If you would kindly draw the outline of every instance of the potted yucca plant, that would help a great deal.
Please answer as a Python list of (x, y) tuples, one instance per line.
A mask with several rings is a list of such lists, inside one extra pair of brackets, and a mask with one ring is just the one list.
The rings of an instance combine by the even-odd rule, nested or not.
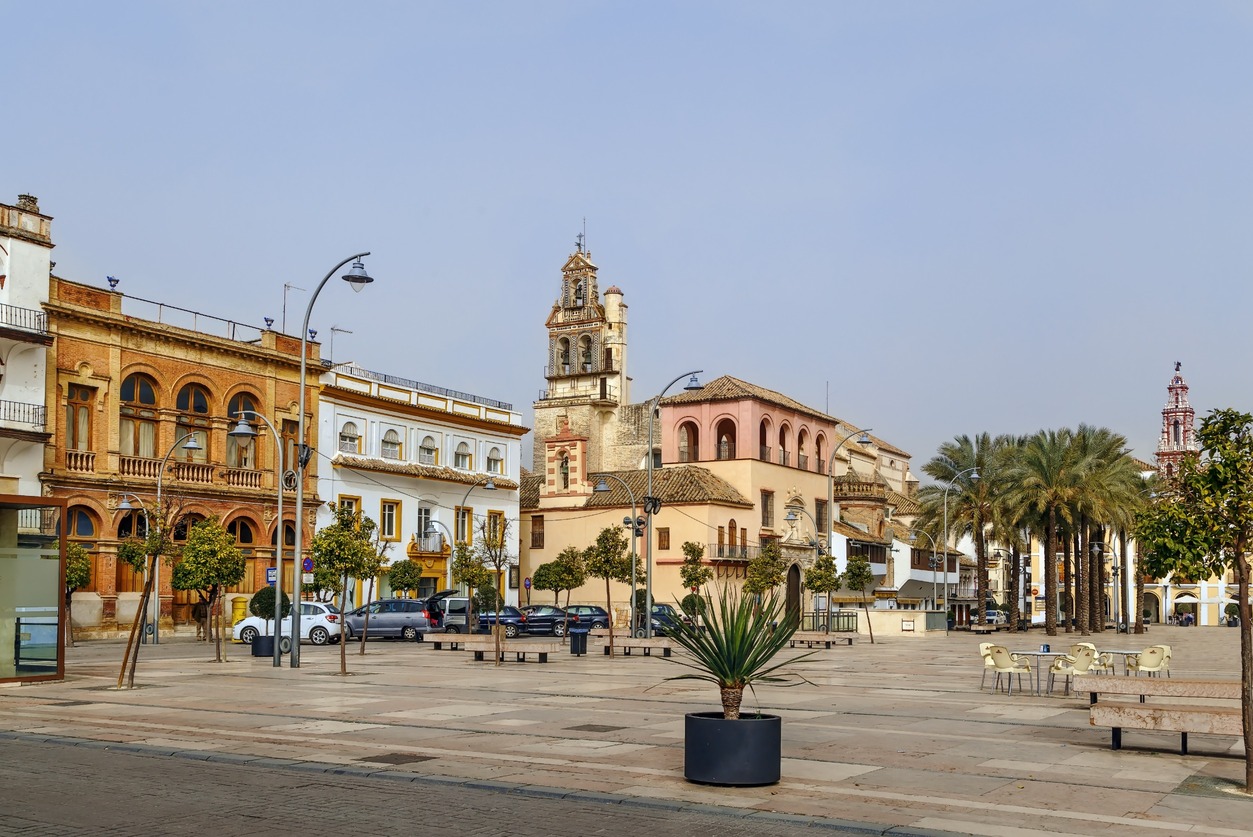
[(810, 654), (806, 653), (783, 660), (774, 660), (796, 631), (795, 620), (786, 616), (783, 600), (775, 593), (759, 598), (721, 587), (716, 600), (709, 593), (703, 594), (702, 627), (681, 621), (672, 628), (669, 636), (689, 654), (669, 659), (695, 671), (666, 679), (695, 679), (717, 684), (723, 707), (721, 712), (696, 712), (685, 715), (685, 779), (706, 784), (745, 786), (778, 783), (781, 773), (781, 717), (774, 715), (740, 712), (744, 691), (759, 683), (794, 685), (807, 681), (799, 674), (782, 671), (785, 667)]

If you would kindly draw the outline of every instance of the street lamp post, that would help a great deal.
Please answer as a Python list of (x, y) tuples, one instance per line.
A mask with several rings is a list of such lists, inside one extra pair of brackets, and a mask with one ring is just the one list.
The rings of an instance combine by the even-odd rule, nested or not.
[(1020, 612), (1020, 619), (1026, 618), (1031, 575), (1031, 568), (1029, 564), (1024, 563), (1021, 569), (1022, 579), (1022, 590), (1023, 606)]
[(834, 506), (834, 459), (842, 447), (853, 435), (862, 434), (856, 443), (864, 447), (869, 446), (872, 442), (868, 435), (872, 428), (867, 428), (863, 430), (854, 430), (850, 432), (835, 446), (828, 460), (828, 467), (827, 471), (828, 479), (827, 514), (828, 541), (829, 545), (833, 543), (833, 537), (835, 517)]
[[(175, 441), (163, 459), (158, 470), (156, 497), (156, 504), (158, 516), (158, 522), (161, 529), (158, 544), (162, 543), (164, 538), (164, 525), (165, 515), (162, 504), (162, 489), (164, 472), (170, 458), (183, 441), (181, 448), (190, 451), (202, 450), (201, 446), (196, 442), (194, 433), (188, 433)], [(153, 644), (159, 644), (160, 586), (160, 560), (158, 555), (153, 563), (152, 578), (156, 611), (153, 620)]]
[[(613, 474), (607, 473), (590, 475), (600, 477), (600, 481), (593, 490), (598, 493), (608, 493), (611, 489), (605, 481), (606, 478), (612, 479), (621, 484), (631, 498), (632, 510), (631, 516), (623, 520), (624, 527), (631, 529), (631, 581), (629, 601), (630, 634), (634, 637), (637, 629), (636, 594), (637, 539), (643, 532), (643, 528), (647, 521), (637, 514), (637, 502), (634, 494), (630, 487), (625, 481)], [(651, 610), (648, 618), (651, 625)]]
[[(308, 303), (300, 333), (301, 339), (298, 408), (297, 450), (296, 475), (295, 520), (292, 630), (294, 639), (300, 636), (300, 609), (302, 577), (303, 499), (304, 473), (313, 450), (306, 442), (305, 432), (307, 371), (307, 345), (309, 337), (309, 321), (313, 307), (320, 292), (334, 274), (350, 261), (354, 262), (349, 272), (341, 277), (358, 292), (374, 280), (366, 273), (361, 259), (369, 255), (369, 250), (346, 258), (329, 271), (317, 286)], [(290, 661), (292, 669), (300, 666), (300, 643), (293, 640)]]
[[(121, 499), (116, 508), (121, 511), (133, 511), (137, 508), (143, 512), (144, 528), (144, 536), (146, 541), (149, 530), (149, 514), (147, 508), (139, 497), (134, 494), (120, 494)], [(146, 643), (146, 628), (150, 616), (150, 612), (146, 610), (144, 614), (144, 635), (140, 641)], [(138, 508), (130, 503), (131, 498), (138, 504)], [(137, 528), (132, 525), (132, 536)]]
[[(277, 456), (277, 530), (276, 539), (274, 617), (275, 632), (273, 654), (273, 667), (281, 667), (281, 629), (283, 585), (282, 574), (285, 539), (283, 508), (283, 500), (285, 469), (283, 445), (280, 437), (272, 422), (263, 415), (252, 410), (242, 409), (238, 411), (239, 418), (236, 426), (227, 435), (234, 437), (244, 446), (250, 445), (257, 434), (245, 417), (250, 415), (263, 422), (270, 431), (275, 441)], [(293, 649), (299, 643), (299, 634), (293, 633), (292, 640)], [(298, 598), (292, 602), (293, 611), (298, 610), (300, 606)], [(298, 573), (298, 568), (294, 568), (294, 575)]]
[[(696, 370), (691, 372), (686, 372), (670, 381), (650, 403), (648, 445), (646, 465), (647, 473), (647, 491), (644, 501), (644, 511), (647, 518), (646, 537), (646, 600), (645, 605), (651, 617), (652, 598), (652, 547), (653, 537), (652, 517), (660, 509), (660, 503), (653, 495), (654, 445), (654, 428), (658, 404), (669, 388), (685, 377), (690, 376), (690, 380), (684, 387), (684, 391), (694, 391), (703, 388), (696, 376), (704, 370)], [(645, 621), (645, 638), (652, 638), (651, 618)]]
[[(455, 538), (448, 526), (440, 521), (432, 519), (428, 519), (426, 529), (422, 532), (422, 537), (428, 538), (438, 534), (432, 526), (438, 525), (447, 533), (450, 544), (455, 544)], [(449, 560), (446, 570), (446, 586), (451, 586), (451, 560)]]
[(936, 555), (936, 543), (933, 537), (927, 532), (923, 530), (918, 530), (912, 534), (911, 542), (916, 540), (918, 534), (926, 536), (931, 544), (931, 556), (929, 565), (932, 570), (933, 580), (933, 607), (938, 607), (937, 576), (939, 565)]
[(942, 534), (944, 541), (944, 559), (945, 613), (946, 635), (950, 632), (948, 627), (949, 621), (947, 614), (949, 603), (949, 591), (948, 568), (949, 559), (948, 544), (949, 535), (947, 498), (949, 490), (958, 479), (965, 474), (970, 473), (972, 479), (978, 479), (978, 467), (970, 467), (959, 472), (948, 483), (944, 492), (944, 530)]
[(1122, 591), (1119, 585), (1120, 566), (1121, 562), (1116, 552), (1102, 541), (1093, 541), (1090, 546), (1092, 552), (1103, 560), (1104, 551), (1108, 549), (1112, 558), (1111, 567), (1111, 610), (1116, 632), (1119, 627), (1119, 621), (1120, 605), (1119, 600), (1122, 596)]
[[(466, 504), (471, 493), (481, 482), (485, 490), (496, 490), (496, 485), (489, 474), (484, 481), (484, 477), (477, 478), (468, 488), (456, 513), (459, 518), (462, 509), (466, 508)], [(473, 597), (469, 596), (467, 603), (467, 634), (475, 634), (476, 620), (472, 620), (473, 612)], [(473, 514), (468, 514), (466, 521), (466, 536), (463, 542), (468, 542), (472, 536), (473, 520)], [(454, 547), (457, 542), (454, 533)], [(459, 521), (455, 517), (454, 526)], [(501, 591), (497, 591), (498, 598)], [(496, 620), (499, 624), (499, 615)]]
[[(784, 520), (788, 522), (794, 522), (798, 520), (796, 512), (799, 511), (809, 518), (814, 527), (814, 541), (813, 545), (815, 552), (815, 564), (822, 553), (821, 543), (818, 538), (819, 527), (816, 520), (812, 514), (802, 507), (791, 507), (785, 516)], [(828, 617), (827, 626), (828, 633), (830, 629), (830, 620)], [(797, 624), (800, 624), (800, 620), (797, 620)]]

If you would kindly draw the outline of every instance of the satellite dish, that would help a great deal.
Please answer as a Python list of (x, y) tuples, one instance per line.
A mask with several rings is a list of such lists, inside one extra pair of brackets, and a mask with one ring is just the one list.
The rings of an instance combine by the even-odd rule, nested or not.
[(283, 473), (282, 482), (284, 489), (289, 490), (295, 490), (297, 486), (297, 476), (295, 470), (288, 470)]

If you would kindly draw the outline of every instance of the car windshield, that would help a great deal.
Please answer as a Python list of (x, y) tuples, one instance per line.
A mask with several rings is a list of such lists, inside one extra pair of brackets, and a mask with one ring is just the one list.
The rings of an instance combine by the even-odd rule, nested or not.
[(326, 610), (332, 613), (341, 613), (336, 605), (330, 603), (326, 603), (323, 605), (326, 609)]

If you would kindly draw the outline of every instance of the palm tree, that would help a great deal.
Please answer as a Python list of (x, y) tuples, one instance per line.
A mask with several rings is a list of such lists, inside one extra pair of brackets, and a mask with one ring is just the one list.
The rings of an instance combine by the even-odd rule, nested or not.
[(1060, 526), (1073, 523), (1075, 503), (1082, 487), (1085, 465), (1072, 441), (1074, 435), (1071, 430), (1041, 430), (1028, 439), (1015, 457), (1007, 475), (1008, 491), (1006, 502), (1023, 510), (1025, 516), (1033, 518), (1036, 526), (1042, 526), (1038, 533), (1045, 545), (1044, 566), (1046, 607), (1046, 631), (1049, 636), (1057, 636), (1057, 565), (1058, 537)]
[(941, 520), (946, 487), (953, 486), (948, 491), (948, 516), (949, 532), (942, 533), (947, 561), (947, 545), (950, 534), (969, 535), (974, 543), (977, 566), (976, 593), (978, 622), (986, 625), (986, 603), (989, 589), (988, 576), (987, 543), (988, 528), (994, 517), (994, 504), (1006, 487), (1005, 481), (1007, 458), (1006, 450), (1013, 447), (1014, 441), (1010, 436), (993, 437), (985, 432), (972, 438), (962, 435), (941, 445), (934, 457), (923, 466), (923, 472), (937, 480), (938, 484), (923, 488), (919, 494), (919, 501), (924, 507), (924, 517), (930, 523)]

